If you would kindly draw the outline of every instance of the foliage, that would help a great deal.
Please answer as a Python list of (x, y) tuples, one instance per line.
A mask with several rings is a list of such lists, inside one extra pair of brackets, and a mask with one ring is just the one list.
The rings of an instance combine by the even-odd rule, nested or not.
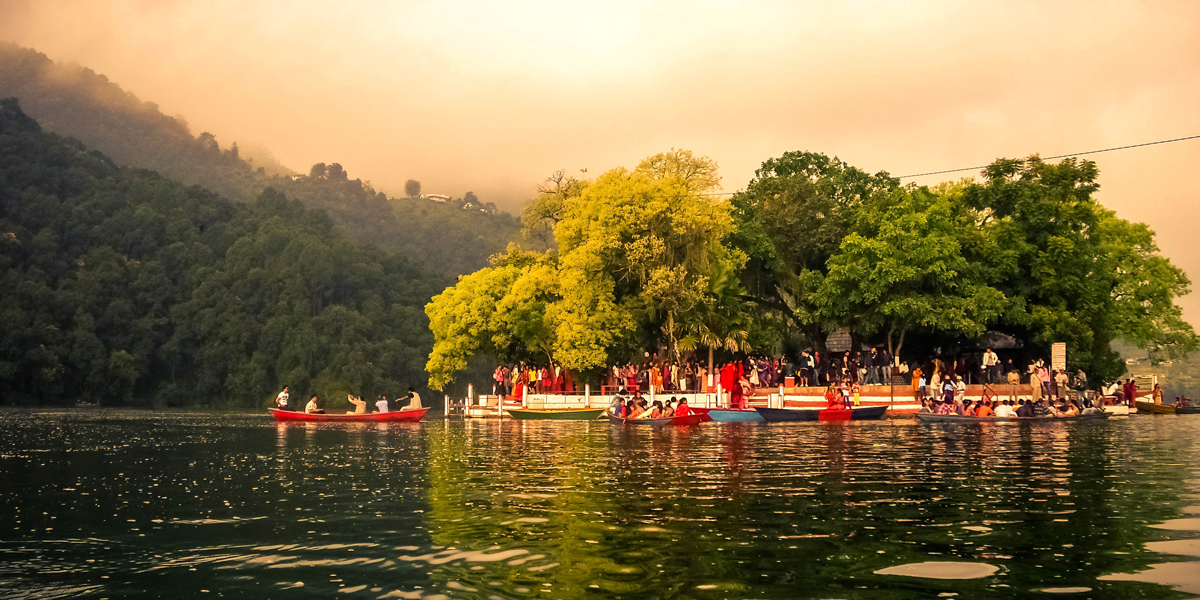
[(662, 180), (673, 178), (682, 181), (690, 191), (697, 193), (709, 192), (719, 187), (720, 180), (717, 162), (707, 157), (696, 157), (692, 151), (672, 148), (670, 151), (647, 157), (640, 162), (635, 171), (649, 176), (653, 179)]
[(519, 223), (510, 215), (496, 211), (494, 205), (477, 201), (467, 210), (462, 200), (451, 206), (407, 194), (410, 198), (392, 199), (360, 179), (351, 179), (345, 168), (337, 163), (314, 165), (306, 176), (296, 174), (262, 152), (252, 159), (243, 156), (236, 143), (223, 150), (214, 135), (206, 132), (194, 137), (183, 118), (163, 115), (154, 104), (141, 101), (103, 76), (77, 65), (56, 64), (41, 53), (0, 42), (0, 97), (18, 96), (25, 111), (50, 131), (75, 138), (111, 157), (118, 164), (150, 169), (185, 184), (202, 186), (234, 201), (251, 202), (269, 187), (312, 208), (325, 210), (335, 223), (356, 239), (436, 266), (445, 273), (447, 284), (458, 274), (470, 272), (487, 264), (487, 258), (518, 237)]
[(820, 295), (829, 260), (839, 249), (867, 203), (896, 189), (899, 181), (883, 173), (871, 175), (834, 158), (812, 152), (788, 152), (780, 157), (765, 161), (745, 190), (734, 195), (731, 200), (736, 227), (732, 242), (749, 256), (749, 265), (744, 274), (749, 297), (761, 307), (781, 316), (806, 336), (811, 344), (823, 351), (825, 335), (838, 325), (838, 319), (823, 311)]
[[(828, 261), (828, 273), (817, 292), (816, 301), (825, 315), (865, 336), (887, 331), (892, 352), (900, 351), (906, 331), (921, 330), (950, 338), (972, 338), (981, 335), (1004, 309), (1006, 300), (1001, 292), (987, 284), (983, 272), (965, 254), (960, 238), (961, 208), (951, 195), (933, 193), (927, 188), (896, 189), (891, 194), (873, 199), (859, 214), (852, 233), (844, 238), (837, 252)], [(892, 346), (892, 333), (900, 334), (899, 347)]]
[(105, 156), (42, 131), (11, 99), (0, 102), (0, 283), (7, 292), (0, 298), (0, 398), (9, 403), (129, 403), (261, 405), (283, 384), (291, 384), (294, 396), (310, 393), (342, 399), (345, 393), (393, 394), (421, 379), (421, 360), (430, 340), (419, 308), (437, 280), (405, 260), (355, 245), (336, 232), (330, 218), (268, 189), (251, 205), (233, 204), (199, 187), (188, 188), (148, 171), (118, 168)]
[(573, 371), (592, 372), (635, 350), (658, 344), (670, 355), (678, 355), (681, 339), (698, 333), (693, 319), (704, 319), (714, 337), (745, 339), (717, 317), (737, 310), (740, 298), (719, 309), (702, 307), (715, 305), (709, 278), (715, 273), (722, 275), (722, 289), (729, 289), (728, 274), (741, 268), (745, 257), (722, 242), (733, 232), (728, 203), (699, 196), (686, 180), (671, 174), (663, 175), (617, 168), (585, 183), (557, 177), (561, 186), (534, 202), (545, 208), (553, 200), (555, 209), (541, 213), (553, 218), (558, 251), (541, 254), (517, 253), (513, 248), (490, 267), (467, 277), (432, 301), (426, 309), (434, 329), (435, 348), (427, 367), (433, 387), (444, 386), (475, 352), (493, 352), (508, 356), (539, 353)]
[(1173, 298), (1188, 293), (1188, 278), (1159, 253), (1149, 228), (1120, 219), (1094, 201), (1098, 170), (1093, 162), (1068, 159), (1052, 166), (1033, 156), (1026, 160), (999, 159), (984, 171), (984, 182), (971, 184), (963, 190), (963, 202), (978, 214), (980, 226), (994, 241), (995, 251), (981, 262), (994, 273), (995, 286), (1012, 300), (1000, 321), (1000, 327), (1046, 351), (1053, 342), (1068, 342), (1070, 364), (1087, 370), (1094, 380), (1111, 381), (1125, 370), (1109, 343), (1122, 335), (1140, 346), (1155, 345), (1179, 355), (1197, 347), (1197, 339), (1190, 325), (1183, 321)]

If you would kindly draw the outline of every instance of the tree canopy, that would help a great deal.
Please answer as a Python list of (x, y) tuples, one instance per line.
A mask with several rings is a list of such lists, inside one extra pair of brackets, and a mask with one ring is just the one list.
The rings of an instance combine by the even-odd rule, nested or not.
[(0, 320), (0, 398), (6, 403), (71, 403), (81, 400), (112, 404), (144, 403), (261, 406), (285, 383), (296, 393), (319, 393), (325, 398), (345, 398), (344, 393), (398, 395), (402, 387), (423, 381), (422, 362), (430, 343), (421, 307), (441, 280), (405, 259), (353, 243), (337, 231), (329, 218), (268, 188), (251, 204), (231, 203), (202, 188), (183, 186), (149, 171), (120, 168), (102, 154), (45, 132), (11, 99), (0, 101), (0, 254)]
[[(552, 230), (558, 248), (541, 253), (522, 253), (513, 248), (487, 268), (463, 278), (426, 306), (436, 344), (427, 367), (432, 387), (445, 386), (466, 363), (466, 357), (481, 350), (512, 358), (541, 356), (574, 371), (590, 372), (627, 357), (652, 342), (660, 344), (670, 356), (678, 354), (681, 341), (699, 333), (693, 323), (705, 314), (709, 331), (723, 328), (725, 324), (701, 307), (713, 304), (712, 277), (739, 271), (745, 256), (724, 242), (734, 231), (728, 203), (698, 194), (702, 187), (672, 171), (617, 168), (586, 182), (560, 178), (533, 203)], [(714, 335), (722, 338), (734, 335), (721, 330)]]

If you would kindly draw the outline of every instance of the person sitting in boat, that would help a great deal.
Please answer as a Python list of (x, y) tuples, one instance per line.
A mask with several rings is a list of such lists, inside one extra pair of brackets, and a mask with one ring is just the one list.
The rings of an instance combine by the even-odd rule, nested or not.
[(406, 398), (409, 400), (408, 404), (401, 409), (401, 411), (418, 410), (424, 408), (421, 402), (421, 399), (418, 393), (410, 385), (407, 395), (402, 398)]
[(350, 403), (355, 406), (354, 410), (347, 411), (346, 414), (351, 415), (362, 415), (366, 414), (366, 403), (361, 399), (348, 394), (347, 396)]
[(624, 414), (624, 418), (638, 418), (642, 412), (642, 410), (638, 404), (631, 398), (626, 405), (626, 409)]
[(993, 417), (995, 413), (990, 405), (990, 401), (982, 400), (977, 403), (975, 410), (975, 416), (982, 418)]
[(1190, 408), (1190, 403), (1186, 396), (1176, 397), (1176, 402), (1175, 404), (1176, 408)]
[(625, 400), (619, 392), (616, 396), (615, 394), (609, 407), (609, 413), (618, 417), (624, 417), (625, 409)]
[(305, 411), (308, 414), (323, 414), (326, 412), (318, 406), (317, 401), (317, 396), (313, 395), (310, 399), (306, 406)]
[(922, 398), (921, 403), (921, 409), (917, 412), (927, 414), (934, 412), (930, 407), (930, 402)]
[(952, 403), (948, 402), (938, 402), (936, 409), (936, 414), (941, 415), (950, 415), (955, 413)]
[(663, 418), (663, 410), (661, 401), (655, 400), (650, 411), (649, 418), (652, 419)]
[(1012, 408), (1010, 400), (1004, 400), (995, 407), (994, 412), (994, 416), (1001, 418), (1010, 418), (1018, 416), (1013, 408)]
[(674, 416), (679, 417), (684, 417), (692, 414), (692, 412), (689, 405), (688, 405), (686, 397), (680, 397), (678, 405), (675, 410)]
[(675, 414), (675, 409), (672, 404), (677, 400), (673, 397), (665, 403), (662, 410), (662, 417), (673, 417)]
[(1016, 415), (1019, 417), (1026, 418), (1035, 416), (1032, 402), (1022, 399), (1016, 411)]
[(376, 408), (379, 413), (389, 413), (389, 402), (385, 396), (380, 396), (378, 401), (375, 404)]
[(276, 407), (280, 410), (290, 410), (288, 403), (289, 397), (289, 388), (286, 384), (277, 396), (276, 403)]
[(1073, 403), (1069, 402), (1064, 399), (1060, 399), (1058, 408), (1057, 408), (1055, 416), (1060, 417), (1074, 417), (1080, 414), (1079, 410)]

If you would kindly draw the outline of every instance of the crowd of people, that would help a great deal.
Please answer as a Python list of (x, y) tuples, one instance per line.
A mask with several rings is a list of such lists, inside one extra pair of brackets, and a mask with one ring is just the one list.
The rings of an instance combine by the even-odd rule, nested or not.
[(655, 400), (651, 402), (644, 398), (639, 391), (635, 391), (629, 398), (625, 398), (626, 390), (621, 389), (614, 397), (608, 409), (608, 413), (621, 418), (636, 419), (653, 419), (689, 416), (692, 412), (686, 397), (678, 397), (673, 396), (666, 400)]

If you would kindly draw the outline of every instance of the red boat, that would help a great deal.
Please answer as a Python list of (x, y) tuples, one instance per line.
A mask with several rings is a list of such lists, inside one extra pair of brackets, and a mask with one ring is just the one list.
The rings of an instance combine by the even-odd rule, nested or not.
[(385, 413), (349, 414), (323, 413), (307, 413), (300, 411), (290, 411), (268, 408), (269, 413), (279, 422), (288, 422), (419, 422), (430, 408), (395, 411)]

